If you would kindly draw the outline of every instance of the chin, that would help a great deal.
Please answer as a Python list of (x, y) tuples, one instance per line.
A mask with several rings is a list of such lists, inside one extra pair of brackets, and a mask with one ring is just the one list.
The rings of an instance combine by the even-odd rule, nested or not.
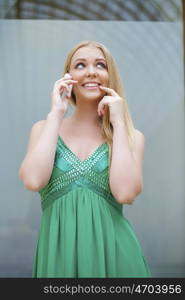
[(83, 97), (88, 100), (88, 99), (94, 101), (92, 100), (96, 101), (100, 101), (102, 99), (102, 95), (89, 95), (87, 96), (87, 95)]
[(102, 99), (103, 95), (102, 93), (98, 92), (87, 92), (82, 94), (79, 96), (87, 99), (92, 99), (97, 100)]

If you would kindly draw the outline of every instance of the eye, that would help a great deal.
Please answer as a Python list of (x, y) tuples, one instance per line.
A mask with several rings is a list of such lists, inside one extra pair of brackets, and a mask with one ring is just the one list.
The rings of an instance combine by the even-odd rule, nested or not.
[(101, 66), (101, 68), (104, 67), (102, 68), (107, 68), (105, 64), (101, 62), (99, 62), (96, 64)]
[[(81, 66), (85, 66), (84, 63), (81, 62), (79, 63), (75, 66), (75, 68), (79, 68), (80, 64)], [(80, 66), (80, 68), (81, 68), (81, 67)]]

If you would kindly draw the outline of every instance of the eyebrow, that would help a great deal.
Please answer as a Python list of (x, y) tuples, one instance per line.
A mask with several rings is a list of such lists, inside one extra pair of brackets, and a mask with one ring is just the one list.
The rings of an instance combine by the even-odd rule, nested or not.
[[(79, 58), (74, 61), (75, 64), (75, 62), (80, 60), (81, 61), (85, 61), (87, 60), (83, 58)], [(99, 61), (102, 60), (106, 62), (104, 58), (98, 58), (96, 59), (95, 60), (95, 61)]]

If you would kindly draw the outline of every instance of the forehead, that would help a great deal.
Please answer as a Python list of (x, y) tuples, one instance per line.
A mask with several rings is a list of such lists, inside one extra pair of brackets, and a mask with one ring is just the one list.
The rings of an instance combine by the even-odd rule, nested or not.
[(77, 50), (74, 54), (72, 58), (72, 59), (71, 63), (72, 62), (79, 58), (85, 58), (83, 59), (94, 58), (103, 58), (105, 59), (103, 52), (99, 48), (91, 46), (85, 46)]

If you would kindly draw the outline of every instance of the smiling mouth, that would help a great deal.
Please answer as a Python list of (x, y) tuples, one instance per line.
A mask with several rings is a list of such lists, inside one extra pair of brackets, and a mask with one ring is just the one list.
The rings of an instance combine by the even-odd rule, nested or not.
[(82, 83), (82, 87), (86, 88), (87, 89), (92, 89), (95, 90), (93, 89), (98, 89), (101, 84), (99, 83), (84, 83), (83, 85)]

